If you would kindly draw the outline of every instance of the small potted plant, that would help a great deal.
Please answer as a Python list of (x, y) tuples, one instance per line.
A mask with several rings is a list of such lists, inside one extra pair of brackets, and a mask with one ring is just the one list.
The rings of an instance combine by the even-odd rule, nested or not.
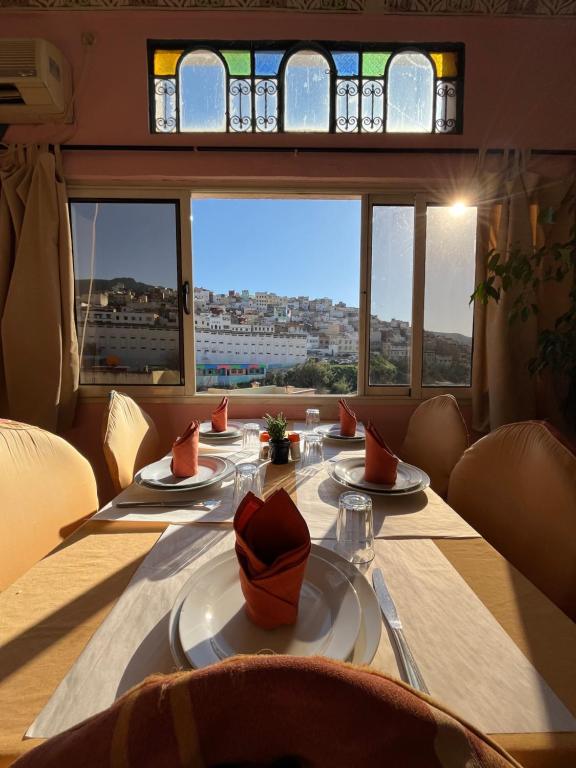
[(283, 413), (280, 413), (274, 417), (269, 414), (265, 415), (266, 424), (269, 437), (269, 458), (273, 464), (284, 464), (288, 462), (290, 446), (290, 441), (286, 436), (287, 421)]

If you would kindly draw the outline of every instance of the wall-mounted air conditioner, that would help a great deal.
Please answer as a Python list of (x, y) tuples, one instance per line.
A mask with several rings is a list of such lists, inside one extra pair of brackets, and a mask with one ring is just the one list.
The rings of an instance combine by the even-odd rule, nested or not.
[(0, 38), (0, 124), (36, 124), (50, 122), (71, 122), (71, 75), (70, 66), (58, 49), (48, 41), (41, 39), (14, 39)]

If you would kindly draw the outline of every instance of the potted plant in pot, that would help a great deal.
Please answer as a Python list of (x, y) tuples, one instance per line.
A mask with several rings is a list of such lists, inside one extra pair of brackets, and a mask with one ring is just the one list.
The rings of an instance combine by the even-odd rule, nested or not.
[(269, 458), (273, 464), (284, 464), (288, 462), (290, 446), (290, 441), (286, 436), (287, 421), (283, 413), (279, 413), (277, 416), (265, 415), (266, 424), (269, 435)]

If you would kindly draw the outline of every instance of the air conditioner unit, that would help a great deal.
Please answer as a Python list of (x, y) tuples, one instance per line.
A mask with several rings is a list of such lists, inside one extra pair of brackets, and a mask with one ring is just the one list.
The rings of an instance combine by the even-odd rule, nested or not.
[(12, 39), (0, 38), (0, 124), (37, 124), (49, 122), (71, 122), (71, 75), (70, 66), (61, 53), (54, 45), (43, 39)]

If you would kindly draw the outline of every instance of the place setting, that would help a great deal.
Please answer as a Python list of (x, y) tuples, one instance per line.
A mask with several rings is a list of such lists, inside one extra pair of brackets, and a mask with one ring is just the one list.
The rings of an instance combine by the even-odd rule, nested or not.
[(260, 654), (319, 655), (366, 664), (372, 660), (380, 641), (381, 623), (378, 605), (371, 587), (350, 562), (337, 553), (311, 543), (306, 522), (286, 492), (282, 488), (264, 502), (250, 491), (240, 502), (234, 518), (235, 548), (223, 552), (198, 568), (180, 591), (170, 612), (169, 641), (174, 661), (179, 668), (203, 667), (234, 655), (252, 653)]
[(358, 422), (355, 414), (347, 403), (345, 399), (341, 398), (338, 402), (339, 412), (339, 422), (331, 424), (319, 424), (313, 426), (314, 431), (328, 441), (333, 441), (336, 443), (363, 443), (365, 440), (365, 430), (363, 425)]
[[(187, 522), (231, 522), (236, 479), (240, 467), (255, 466), (258, 474), (262, 473), (265, 462), (248, 463), (257, 456), (258, 439), (245, 440), (246, 446), (233, 452), (226, 452), (222, 455), (200, 453), (200, 438), (202, 434), (202, 424), (197, 420), (192, 420), (180, 436), (174, 441), (170, 454), (140, 469), (134, 476), (134, 483), (123, 491), (119, 496), (97, 513), (95, 519), (139, 521), (152, 520), (176, 523)], [(212, 415), (211, 428), (217, 428), (225, 435), (229, 425), (227, 418), (228, 398), (223, 398), (219, 406)]]

